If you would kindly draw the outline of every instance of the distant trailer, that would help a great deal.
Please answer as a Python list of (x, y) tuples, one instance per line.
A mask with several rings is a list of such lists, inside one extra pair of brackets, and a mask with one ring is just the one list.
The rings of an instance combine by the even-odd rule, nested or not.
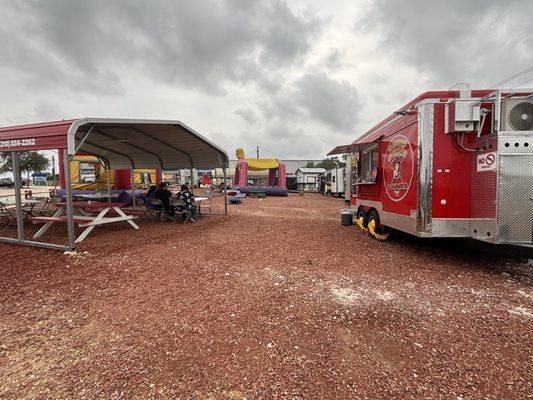
[(391, 228), (426, 238), (471, 238), (489, 243), (521, 245), (532, 248), (533, 242), (533, 89), (495, 90), (472, 90), (464, 84), (456, 90), (425, 92), (368, 131), (351, 144), (337, 147), (328, 154), (349, 153), (350, 204), (357, 216), (356, 221), (361, 228), (369, 231), (376, 239), (386, 239)]
[[(346, 168), (335, 168), (327, 171), (321, 176), (321, 183), (320, 187), (323, 188), (321, 192), (326, 195), (341, 197), (345, 194), (345, 180)], [(321, 184), (323, 179), (323, 185)]]

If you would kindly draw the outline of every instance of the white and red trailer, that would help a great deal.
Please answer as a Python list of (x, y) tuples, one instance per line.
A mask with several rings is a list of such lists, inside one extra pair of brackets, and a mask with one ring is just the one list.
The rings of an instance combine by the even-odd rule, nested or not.
[(358, 225), (379, 239), (385, 239), (391, 228), (422, 237), (465, 237), (498, 244), (533, 245), (533, 90), (470, 90), (466, 84), (457, 90), (425, 92), (375, 126), (350, 145), (339, 146), (329, 154), (350, 153), (348, 176), (350, 189), (350, 203), (355, 212)]

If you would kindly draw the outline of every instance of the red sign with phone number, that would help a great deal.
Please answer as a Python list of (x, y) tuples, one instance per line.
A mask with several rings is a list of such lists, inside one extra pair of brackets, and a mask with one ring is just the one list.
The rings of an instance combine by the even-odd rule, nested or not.
[(31, 147), (36, 145), (36, 139), (34, 138), (28, 138), (26, 139), (17, 139), (1, 140), (0, 143), (0, 149), (7, 149), (25, 147)]

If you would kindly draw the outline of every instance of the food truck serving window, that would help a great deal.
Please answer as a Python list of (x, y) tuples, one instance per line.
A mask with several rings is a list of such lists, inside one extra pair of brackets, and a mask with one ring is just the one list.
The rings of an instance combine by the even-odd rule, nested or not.
[(360, 176), (362, 182), (368, 183), (372, 183), (376, 182), (377, 175), (378, 157), (377, 144), (369, 148), (362, 150), (361, 155), (361, 172)]

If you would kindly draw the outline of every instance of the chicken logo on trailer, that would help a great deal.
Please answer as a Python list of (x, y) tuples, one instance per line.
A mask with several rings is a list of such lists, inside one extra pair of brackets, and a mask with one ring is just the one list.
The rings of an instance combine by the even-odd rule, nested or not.
[(385, 154), (385, 161), (383, 170), (385, 190), (389, 198), (396, 202), (402, 200), (408, 192), (412, 181), (414, 168), (413, 153), (408, 139), (403, 135), (397, 135), (392, 137), (387, 147)]

